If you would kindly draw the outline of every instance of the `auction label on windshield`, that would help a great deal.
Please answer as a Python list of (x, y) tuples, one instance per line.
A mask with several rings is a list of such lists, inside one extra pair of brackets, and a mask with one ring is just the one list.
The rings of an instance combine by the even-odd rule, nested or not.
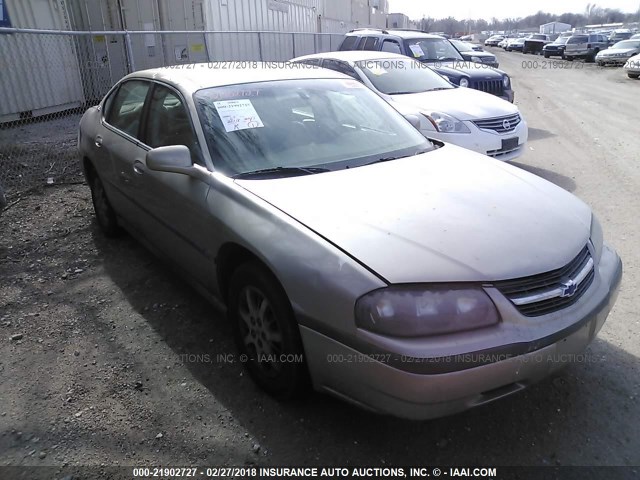
[(265, 127), (263, 123), (250, 99), (242, 99), (239, 100), (216, 101), (214, 104), (227, 133), (228, 132)]

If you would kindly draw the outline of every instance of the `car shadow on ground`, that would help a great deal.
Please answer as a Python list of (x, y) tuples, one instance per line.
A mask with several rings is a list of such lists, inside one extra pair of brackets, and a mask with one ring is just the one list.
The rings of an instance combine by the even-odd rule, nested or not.
[(573, 193), (577, 187), (575, 180), (559, 173), (546, 169), (512, 161), (510, 164), (520, 168), (543, 178), (566, 190)]
[[(259, 390), (243, 371), (240, 364), (215, 361), (216, 355), (235, 353), (231, 331), (223, 311), (210, 305), (159, 260), (128, 236), (110, 243), (95, 230), (94, 242), (103, 260), (106, 274), (122, 292), (131, 306), (175, 353), (180, 362), (211, 395), (211, 405), (204, 405), (203, 415), (218, 402), (231, 412), (235, 420), (271, 452), (264, 462), (275, 464), (389, 465), (464, 464), (500, 465), (636, 464), (640, 461), (636, 425), (627, 419), (640, 418), (640, 386), (638, 381), (639, 359), (598, 338), (579, 361), (537, 385), (515, 395), (454, 416), (427, 421), (409, 421), (367, 412), (325, 395), (312, 393), (302, 401), (282, 404)], [(167, 398), (177, 409), (181, 408), (180, 398)], [(169, 311), (164, 305), (179, 305)], [(150, 361), (143, 355), (140, 362)]]
[(557, 136), (557, 135), (547, 130), (529, 127), (528, 130), (528, 141), (535, 141), (550, 138)]

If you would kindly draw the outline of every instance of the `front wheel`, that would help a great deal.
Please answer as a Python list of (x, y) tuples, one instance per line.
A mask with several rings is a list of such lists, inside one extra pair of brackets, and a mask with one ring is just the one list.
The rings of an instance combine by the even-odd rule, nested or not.
[(570, 56), (566, 56), (565, 59), (568, 61), (573, 61), (574, 57)]
[(544, 58), (548, 59), (549, 57), (550, 59), (550, 54), (546, 52), (544, 52)]
[(629, 73), (627, 74), (629, 78), (636, 79), (640, 78), (640, 74), (634, 73)]
[(299, 396), (308, 389), (308, 374), (298, 324), (293, 314), (288, 298), (276, 279), (266, 268), (257, 263), (251, 262), (242, 265), (234, 272), (230, 284), (228, 311), (229, 318), (232, 324), (237, 345), (249, 374), (260, 387), (277, 398), (288, 399)]

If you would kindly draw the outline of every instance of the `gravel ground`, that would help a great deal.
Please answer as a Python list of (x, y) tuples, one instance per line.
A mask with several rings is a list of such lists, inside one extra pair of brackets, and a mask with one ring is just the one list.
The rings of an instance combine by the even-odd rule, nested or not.
[[(586, 200), (600, 217), (607, 239), (619, 250), (626, 268), (618, 303), (583, 361), (517, 395), (451, 417), (424, 422), (412, 422), (370, 414), (318, 393), (299, 403), (280, 404), (257, 389), (238, 365), (216, 361), (215, 354), (233, 352), (231, 334), (222, 311), (199, 297), (167, 268), (128, 236), (110, 242), (99, 234), (92, 212), (88, 188), (83, 185), (51, 187), (23, 198), (0, 218), (0, 465), (89, 465), (387, 465), (640, 465), (640, 336), (638, 288), (640, 183), (637, 167), (640, 138), (637, 134), (639, 81), (628, 80), (620, 69), (604, 69), (574, 61), (570, 68), (543, 67), (543, 58), (497, 52), (502, 67), (513, 76), (517, 102), (530, 125), (529, 150), (515, 164), (546, 178)], [(538, 60), (538, 67), (523, 68), (522, 60)]]

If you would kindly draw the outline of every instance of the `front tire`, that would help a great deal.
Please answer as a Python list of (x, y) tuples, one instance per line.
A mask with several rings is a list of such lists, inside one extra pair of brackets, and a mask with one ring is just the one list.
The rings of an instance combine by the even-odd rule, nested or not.
[(634, 73), (629, 73), (627, 74), (629, 78), (636, 79), (640, 78), (640, 74)]
[(95, 171), (89, 180), (94, 209), (97, 221), (104, 235), (111, 238), (119, 235), (121, 230), (117, 220), (117, 216), (108, 199), (102, 181)]
[(230, 283), (228, 314), (234, 330), (235, 340), (241, 355), (247, 360), (244, 364), (250, 375), (259, 386), (270, 394), (281, 399), (289, 399), (298, 397), (308, 389), (309, 379), (298, 323), (295, 318), (287, 296), (275, 277), (264, 267), (256, 262), (242, 264), (234, 273)]
[(549, 57), (550, 59), (550, 55), (548, 53), (544, 52), (544, 58), (548, 59)]

